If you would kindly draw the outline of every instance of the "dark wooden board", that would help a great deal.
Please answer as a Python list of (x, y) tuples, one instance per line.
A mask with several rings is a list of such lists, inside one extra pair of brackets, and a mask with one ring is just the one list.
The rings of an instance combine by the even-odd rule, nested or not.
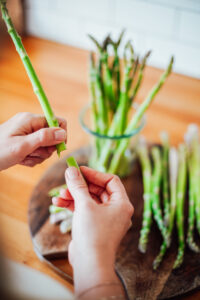
[[(177, 250), (176, 238), (173, 239), (173, 243), (158, 271), (153, 271), (152, 267), (152, 263), (158, 252), (162, 240), (160, 234), (155, 225), (153, 225), (151, 233), (147, 252), (145, 255), (140, 253), (137, 248), (138, 244), (139, 233), (141, 226), (143, 206), (142, 191), (142, 182), (141, 171), (137, 161), (134, 166), (132, 174), (128, 178), (122, 179), (131, 201), (136, 209), (133, 218), (133, 225), (124, 238), (118, 252), (116, 264), (116, 269), (122, 278), (130, 299), (135, 299), (139, 300), (148, 299), (167, 299), (184, 294), (200, 287), (200, 254), (195, 254), (186, 249), (185, 257), (183, 265), (177, 271), (172, 271), (173, 262), (176, 256)], [(61, 234), (58, 227), (49, 223), (49, 217), (48, 208), (52, 200), (48, 195), (48, 191), (52, 188), (64, 183), (64, 172), (66, 168), (65, 157), (51, 167), (47, 171), (36, 186), (30, 200), (28, 214), (30, 231), (35, 250), (39, 258), (45, 262), (56, 271), (69, 280), (72, 280), (72, 270), (66, 262), (67, 250), (70, 239), (70, 234), (64, 235)], [(85, 147), (73, 153), (80, 165), (87, 165), (89, 153), (89, 148)]]

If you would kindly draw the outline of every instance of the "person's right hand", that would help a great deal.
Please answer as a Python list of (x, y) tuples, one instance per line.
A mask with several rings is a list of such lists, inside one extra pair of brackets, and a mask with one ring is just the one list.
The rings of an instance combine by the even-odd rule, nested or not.
[(56, 145), (66, 140), (67, 135), (66, 128), (66, 122), (63, 118), (58, 118), (59, 126), (61, 127), (53, 127), (49, 128), (46, 120), (44, 116), (39, 115), (26, 112), (22, 112), (17, 114), (6, 122), (0, 125), (0, 171), (8, 168), (14, 165), (19, 164), (26, 166), (32, 167), (38, 164), (43, 162), (45, 159), (49, 158), (56, 149)]
[(119, 178), (114, 175), (101, 173), (86, 167), (81, 167), (81, 174), (74, 166), (67, 169), (65, 174), (68, 190), (61, 190), (61, 197), (53, 198), (53, 202), (56, 206), (67, 207), (73, 210), (75, 205), (72, 228), (72, 241), (69, 248), (69, 258), (74, 270), (74, 275), (83, 288), (79, 286), (79, 290), (96, 284), (100, 282), (111, 281), (110, 277), (114, 279), (116, 275), (114, 273), (114, 264), (117, 249), (123, 237), (127, 231), (130, 225), (133, 212), (133, 207), (129, 200), (124, 187)]

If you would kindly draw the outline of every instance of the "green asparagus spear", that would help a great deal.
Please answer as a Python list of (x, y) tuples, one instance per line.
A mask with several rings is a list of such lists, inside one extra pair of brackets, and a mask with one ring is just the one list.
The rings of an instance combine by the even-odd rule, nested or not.
[(143, 215), (142, 228), (140, 232), (139, 247), (138, 245), (139, 250), (143, 253), (147, 252), (146, 251), (148, 240), (148, 236), (150, 231), (151, 223), (151, 214), (152, 216), (151, 209), (151, 165), (147, 147), (145, 142), (140, 143), (138, 147), (137, 146), (137, 151), (142, 168), (143, 186), (144, 189), (143, 194), (144, 204)]
[(133, 89), (131, 97), (131, 101), (129, 102), (133, 103), (132, 102), (135, 98), (142, 82), (144, 70), (146, 63), (147, 60), (151, 53), (151, 51), (148, 51), (145, 55), (141, 63), (141, 66), (140, 67), (137, 81)]
[[(189, 207), (188, 220), (187, 243), (189, 247), (189, 248), (195, 252), (200, 252), (200, 249), (194, 240), (194, 231), (196, 216), (198, 219), (198, 196), (200, 191), (198, 191), (199, 187), (199, 183), (197, 182), (200, 177), (198, 173), (198, 170), (200, 162), (198, 158), (199, 158), (199, 153), (200, 149), (198, 149), (198, 128), (195, 124), (191, 124), (188, 126), (188, 130), (185, 135), (185, 139), (187, 146), (187, 157), (189, 176)], [(196, 213), (195, 215), (195, 211), (196, 209)]]
[(187, 243), (190, 249), (195, 252), (200, 252), (200, 249), (194, 240), (194, 236), (195, 216), (196, 199), (195, 188), (195, 176), (196, 178), (195, 171), (195, 163), (192, 156), (194, 155), (190, 154), (188, 158), (188, 162), (189, 180), (189, 205), (188, 222), (187, 239)]
[(125, 32), (125, 30), (122, 30), (122, 31), (116, 43), (112, 39), (111, 42), (112, 47), (113, 45), (114, 51), (114, 57), (112, 69), (112, 76), (115, 83), (116, 88), (116, 92), (115, 95), (116, 99), (119, 99), (120, 93), (120, 61), (118, 53), (118, 49), (120, 45)]
[(151, 151), (153, 162), (153, 170), (151, 184), (151, 204), (154, 218), (161, 233), (163, 238), (166, 242), (167, 245), (169, 245), (169, 235), (167, 229), (167, 228), (164, 224), (162, 217), (162, 213), (160, 203), (160, 188), (162, 172), (161, 163), (161, 156), (160, 151), (158, 147), (154, 146)]
[(113, 88), (112, 75), (111, 71), (108, 65), (108, 59), (107, 46), (109, 42), (110, 44), (110, 36), (108, 35), (103, 42), (103, 43), (102, 47), (98, 42), (93, 36), (89, 35), (88, 35), (90, 39), (94, 42), (97, 47), (99, 51), (101, 65), (101, 69), (99, 73), (98, 74), (100, 83), (101, 81), (103, 85), (103, 89), (102, 96), (104, 96), (105, 99), (106, 97), (107, 106), (109, 105), (110, 107), (113, 111), (114, 113), (117, 103), (115, 97)]
[[(115, 134), (120, 135), (122, 135), (127, 124), (127, 115), (129, 107), (129, 100), (128, 93), (131, 80), (130, 75), (132, 68), (134, 60), (134, 53), (133, 48), (130, 42), (130, 41), (126, 44), (125, 48), (124, 59), (125, 63), (124, 78), (121, 91), (120, 92), (120, 97), (118, 107), (114, 117), (116, 121)], [(128, 60), (126, 50), (130, 51), (130, 57)]]
[(162, 167), (163, 171), (162, 184), (162, 192), (164, 207), (164, 221), (166, 226), (168, 226), (169, 222), (169, 213), (170, 215), (169, 208), (169, 194), (168, 175), (168, 164), (169, 146), (169, 138), (167, 133), (166, 132), (162, 132), (161, 134), (161, 138), (163, 150), (162, 157)]
[[(16, 30), (9, 15), (6, 5), (6, 0), (0, 0), (0, 4), (2, 13), (2, 17), (5, 22), (6, 26), (7, 26), (8, 32), (12, 39), (18, 53), (24, 65), (25, 69), (32, 84), (34, 92), (36, 95), (39, 101), (42, 108), (47, 121), (49, 127), (59, 127), (59, 124), (53, 112), (49, 102), (41, 84), (32, 65), (30, 60), (22, 43), (21, 39)], [(60, 155), (60, 152), (66, 149), (65, 143), (61, 143), (57, 145), (56, 146), (58, 155)]]
[[(177, 182), (178, 162), (178, 156), (177, 151), (176, 149), (172, 147), (169, 151), (169, 171), (170, 191), (170, 207), (169, 224), (168, 229), (169, 239), (171, 243), (171, 238), (174, 226), (174, 222), (176, 209), (176, 190)], [(153, 263), (153, 268), (156, 269), (160, 264), (166, 252), (168, 246), (165, 239), (163, 242), (161, 246), (159, 254), (158, 254)]]
[(177, 257), (173, 267), (174, 269), (178, 268), (182, 264), (184, 255), (185, 244), (184, 237), (184, 204), (186, 188), (186, 150), (184, 145), (183, 144), (179, 146), (179, 164), (178, 171), (177, 192), (177, 200), (176, 217), (178, 236), (179, 244)]

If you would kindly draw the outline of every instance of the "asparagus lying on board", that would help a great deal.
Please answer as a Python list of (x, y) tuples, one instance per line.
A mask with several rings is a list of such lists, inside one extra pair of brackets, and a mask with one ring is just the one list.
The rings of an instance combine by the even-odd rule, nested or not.
[[(189, 176), (189, 205), (188, 222), (187, 239), (187, 243), (190, 249), (194, 251), (195, 252), (200, 252), (200, 250), (199, 246), (195, 243), (194, 238), (194, 233), (196, 217), (195, 210), (198, 212), (198, 208), (197, 201), (199, 194), (200, 196), (200, 191), (198, 191), (200, 183), (196, 182), (200, 176), (198, 173), (200, 162), (198, 159), (200, 151), (198, 144), (198, 128), (195, 124), (191, 124), (188, 128), (188, 129), (185, 135), (185, 141), (187, 145), (187, 161)], [(198, 219), (198, 214), (197, 216), (197, 221)]]
[[(29, 58), (24, 47), (20, 37), (17, 32), (13, 24), (8, 12), (6, 5), (6, 0), (0, 0), (0, 5), (2, 13), (2, 17), (7, 27), (9, 35), (10, 35), (12, 40), (21, 59), (24, 65), (25, 69), (32, 84), (33, 90), (37, 97), (43, 110), (45, 116), (49, 127), (59, 127), (59, 124), (53, 112), (49, 102), (41, 84), (38, 78)], [(60, 152), (66, 149), (65, 143), (63, 142), (57, 145), (56, 146), (58, 155), (60, 155)]]
[(162, 151), (162, 168), (163, 172), (162, 179), (162, 192), (164, 207), (164, 222), (167, 227), (169, 223), (169, 213), (170, 215), (169, 208), (169, 195), (168, 176), (168, 165), (169, 147), (169, 138), (167, 132), (161, 132)]
[(173, 268), (175, 269), (179, 267), (182, 263), (183, 261), (185, 245), (184, 236), (184, 204), (186, 189), (186, 177), (187, 173), (186, 164), (186, 151), (185, 144), (184, 146), (183, 144), (179, 146), (179, 151), (178, 149), (179, 157), (178, 175), (177, 184), (177, 200), (176, 217), (178, 236), (179, 244), (177, 257)]
[(143, 195), (144, 203), (143, 216), (142, 227), (140, 232), (139, 247), (138, 245), (139, 250), (143, 253), (147, 252), (146, 251), (148, 240), (148, 236), (150, 231), (151, 223), (151, 218), (152, 214), (151, 207), (151, 164), (148, 152), (147, 146), (145, 141), (140, 139), (139, 146), (138, 144), (137, 150), (137, 154), (138, 154), (142, 169), (143, 185), (143, 190), (144, 188)]
[(169, 235), (166, 227), (163, 220), (160, 202), (160, 186), (162, 174), (161, 161), (161, 156), (160, 151), (158, 147), (154, 146), (151, 150), (152, 157), (153, 161), (153, 168), (151, 184), (151, 203), (153, 214), (153, 216), (162, 235), (163, 239), (165, 240), (167, 245), (169, 245)]
[[(160, 188), (162, 187), (162, 192), (160, 195), (163, 202), (159, 207), (159, 197), (155, 198), (156, 193), (151, 193), (151, 202), (154, 218), (157, 213), (156, 220), (157, 224), (164, 239), (161, 245), (159, 253), (153, 262), (153, 268), (156, 270), (161, 263), (167, 250), (171, 243), (175, 220), (176, 224), (178, 239), (178, 251), (176, 259), (173, 266), (174, 269), (179, 268), (182, 264), (184, 258), (185, 244), (184, 228), (185, 219), (184, 215), (185, 211), (185, 204), (188, 205), (187, 238), (186, 240), (188, 245), (191, 250), (197, 253), (200, 253), (200, 246), (194, 241), (194, 235), (195, 225), (198, 232), (199, 233), (198, 225), (200, 221), (200, 215), (199, 211), (200, 207), (199, 203), (200, 191), (200, 151), (199, 130), (196, 124), (190, 124), (184, 137), (185, 139), (185, 144), (181, 144), (178, 149), (169, 146), (169, 139), (166, 133), (161, 135), (162, 145), (162, 173), (161, 168), (160, 155), (157, 147), (152, 147), (153, 157), (153, 165), (154, 165), (151, 183), (151, 191), (153, 191), (155, 187)], [(144, 177), (145, 173), (145, 169), (147, 164), (148, 154), (144, 152), (144, 147), (138, 147), (138, 155), (142, 170), (144, 190), (146, 190), (148, 176)], [(139, 249), (142, 253), (146, 251), (146, 239), (142, 239), (142, 235), (149, 234), (149, 231), (144, 231), (147, 225), (145, 214), (146, 208), (146, 204), (144, 199), (143, 224), (140, 234)], [(188, 177), (188, 192), (189, 196), (188, 203), (186, 203), (186, 199), (187, 175)], [(167, 238), (164, 238), (165, 235), (163, 226), (166, 227), (167, 232), (166, 234)], [(162, 174), (162, 185), (158, 183)], [(163, 214), (161, 211), (161, 207), (163, 208)], [(169, 198), (165, 198), (167, 194)]]
[[(170, 241), (171, 243), (171, 238), (174, 226), (174, 221), (176, 209), (176, 187), (177, 183), (178, 163), (178, 155), (177, 151), (173, 146), (169, 151), (169, 167), (170, 195), (170, 211), (169, 217), (168, 232)], [(153, 269), (157, 269), (161, 262), (167, 250), (168, 244), (167, 246), (166, 240), (163, 240), (163, 242), (160, 248), (160, 251), (158, 255), (155, 259), (153, 263)]]

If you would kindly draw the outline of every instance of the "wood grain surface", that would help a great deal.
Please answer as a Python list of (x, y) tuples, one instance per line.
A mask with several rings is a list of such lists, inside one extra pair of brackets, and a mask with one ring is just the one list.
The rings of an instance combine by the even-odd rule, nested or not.
[[(124, 185), (131, 201), (135, 209), (135, 213), (132, 220), (133, 224), (121, 243), (117, 256), (116, 265), (116, 269), (122, 278), (130, 300), (139, 299), (153, 300), (156, 299), (168, 299), (177, 296), (182, 297), (182, 295), (200, 287), (200, 254), (195, 254), (186, 248), (183, 266), (175, 271), (172, 270), (178, 247), (175, 235), (173, 238), (173, 243), (158, 270), (153, 271), (152, 264), (159, 251), (162, 240), (160, 233), (155, 224), (153, 224), (146, 254), (141, 254), (138, 250), (139, 233), (141, 228), (143, 207), (143, 189), (141, 169), (139, 163), (135, 162), (132, 174), (123, 180)], [(64, 174), (66, 166), (65, 158), (50, 167), (36, 186), (31, 197), (29, 205), (29, 222), (30, 230), (35, 250), (41, 259), (49, 264), (54, 269), (67, 279), (71, 279), (73, 270), (65, 268), (66, 260), (61, 260), (59, 266), (57, 264), (59, 258), (66, 258), (70, 237), (69, 233), (65, 235), (61, 234), (58, 226), (50, 224), (48, 208), (51, 203), (51, 199), (48, 195), (49, 189), (64, 184)], [(87, 165), (89, 154), (89, 147), (84, 147), (72, 153), (80, 165)], [(188, 205), (186, 200), (186, 207)]]
[[(68, 153), (88, 143), (88, 138), (79, 125), (78, 117), (80, 109), (88, 102), (89, 96), (87, 84), (88, 80), (88, 51), (79, 49), (31, 37), (24, 38), (24, 44), (52, 105), (57, 115), (65, 117), (68, 122)], [(39, 261), (33, 249), (27, 224), (27, 217), (28, 201), (35, 185), (46, 169), (58, 160), (56, 154), (47, 161), (32, 169), (20, 166), (16, 166), (0, 173), (0, 202), (1, 250), (5, 256), (39, 270), (52, 277), (71, 289), (73, 286)], [(164, 86), (149, 110), (147, 124), (143, 133), (150, 142), (159, 142), (159, 131), (165, 130), (169, 132), (172, 144), (176, 145), (181, 142), (188, 123), (195, 122), (200, 125), (200, 80), (176, 74), (172, 74)], [(0, 124), (18, 112), (23, 111), (29, 111), (35, 113), (42, 113), (29, 81), (13, 45), (10, 40), (1, 46), (0, 57)], [(160, 70), (148, 66), (145, 71), (145, 80), (136, 100), (141, 101), (161, 74)], [(181, 299), (194, 300), (200, 299), (200, 292), (191, 295)]]

